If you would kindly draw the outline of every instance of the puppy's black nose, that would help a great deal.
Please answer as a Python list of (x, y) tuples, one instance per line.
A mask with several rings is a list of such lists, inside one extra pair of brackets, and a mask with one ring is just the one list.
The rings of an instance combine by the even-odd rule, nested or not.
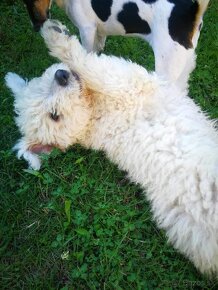
[(68, 71), (59, 69), (59, 70), (56, 71), (55, 75), (55, 79), (59, 85), (63, 86), (67, 86), (69, 78), (70, 75)]

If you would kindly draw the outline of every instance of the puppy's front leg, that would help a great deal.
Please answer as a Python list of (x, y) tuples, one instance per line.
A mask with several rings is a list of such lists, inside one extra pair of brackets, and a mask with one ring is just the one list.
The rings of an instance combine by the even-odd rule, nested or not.
[(56, 57), (69, 66), (79, 70), (78, 72), (80, 72), (82, 68), (83, 70), (85, 58), (88, 53), (83, 48), (76, 37), (77, 36), (71, 36), (67, 28), (58, 21), (54, 20), (47, 20), (44, 24), (41, 30), (41, 34), (52, 56)]
[(142, 91), (144, 86), (148, 87), (148, 83), (150, 83), (150, 77), (146, 70), (142, 67), (118, 57), (108, 56), (103, 54), (99, 56), (94, 53), (87, 53), (85, 49), (81, 45), (75, 36), (69, 36), (69, 33), (64, 25), (57, 21), (47, 20), (43, 26), (41, 33), (52, 55), (58, 58), (79, 74), (89, 88), (95, 91), (105, 94), (115, 94), (121, 96), (124, 94), (130, 94), (132, 95)]
[[(44, 24), (41, 30), (41, 34), (43, 37), (47, 46), (49, 49), (52, 56), (56, 57), (69, 66), (72, 70), (76, 71), (85, 82), (87, 86), (91, 89), (102, 91), (102, 80), (101, 82), (102, 75), (99, 74), (100, 79), (96, 77), (96, 72), (99, 68), (99, 64), (96, 62), (98, 57), (93, 53), (88, 54), (85, 48), (82, 47), (76, 36), (70, 36), (69, 32), (65, 26), (58, 21), (54, 20), (47, 20)], [(90, 59), (92, 63), (89, 65)]]

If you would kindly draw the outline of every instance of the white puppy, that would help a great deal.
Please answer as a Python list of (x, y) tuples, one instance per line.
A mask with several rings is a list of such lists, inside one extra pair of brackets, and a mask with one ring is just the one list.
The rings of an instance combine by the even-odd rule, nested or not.
[(181, 252), (187, 256), (201, 272), (218, 274), (218, 135), (214, 125), (191, 99), (175, 87), (158, 79), (155, 74), (149, 74), (143, 67), (120, 58), (105, 55), (87, 54), (78, 41), (76, 37), (67, 35), (65, 27), (57, 22), (47, 21), (43, 27), (42, 34), (53, 56), (57, 57), (66, 64), (56, 64), (47, 69), (41, 77), (34, 79), (27, 83), (15, 74), (9, 73), (6, 77), (6, 83), (15, 95), (16, 122), (23, 136), (16, 146), (19, 157), (23, 156), (35, 170), (40, 168), (38, 153), (50, 151), (53, 145), (64, 150), (69, 146), (78, 142), (88, 148), (104, 150), (109, 158), (119, 165), (121, 169), (128, 171), (129, 177), (145, 189), (146, 197), (151, 203), (153, 213), (159, 227), (165, 229), (170, 242)]

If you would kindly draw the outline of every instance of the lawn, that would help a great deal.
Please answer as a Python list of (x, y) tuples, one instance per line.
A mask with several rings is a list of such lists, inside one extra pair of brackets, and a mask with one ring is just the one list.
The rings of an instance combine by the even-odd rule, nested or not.
[[(38, 76), (55, 60), (47, 54), (47, 50), (40, 35), (33, 32), (24, 6), (21, 1), (0, 0), (0, 106), (1, 110), (0, 121), (0, 278), (0, 289), (117, 289), (197, 289), (218, 289), (218, 282), (200, 274), (188, 260), (168, 244), (164, 231), (160, 231), (152, 219), (150, 206), (140, 188), (125, 179), (125, 173), (109, 162), (102, 153), (91, 151), (75, 146), (66, 153), (54, 151), (50, 157), (44, 157), (44, 163), (40, 172), (28, 171), (26, 161), (17, 160), (11, 149), (20, 135), (14, 123), (13, 98), (4, 83), (4, 75), (11, 70), (27, 78)], [(213, 118), (218, 118), (218, 94), (217, 77), (218, 33), (217, 12), (218, 8), (213, 0), (206, 14), (197, 52), (197, 67), (190, 79), (190, 96)], [(105, 52), (130, 59), (152, 70), (154, 61), (151, 49), (141, 40), (134, 38), (111, 37), (107, 40)], [(52, 9), (52, 16), (61, 20), (70, 27), (71, 32), (77, 32), (64, 13), (54, 5)]]

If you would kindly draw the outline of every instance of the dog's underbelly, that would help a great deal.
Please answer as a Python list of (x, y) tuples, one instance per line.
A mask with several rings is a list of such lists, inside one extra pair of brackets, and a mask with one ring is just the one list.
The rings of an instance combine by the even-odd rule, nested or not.
[(114, 1), (112, 6), (110, 10), (110, 14), (107, 18), (102, 15), (95, 7), (92, 0), (92, 7), (93, 11), (96, 15), (97, 28), (100, 34), (105, 35), (124, 35), (141, 36), (139, 35), (146, 36), (151, 34), (152, 17), (153, 9), (150, 4), (146, 4), (142, 1), (127, 2), (126, 0), (122, 1)]

